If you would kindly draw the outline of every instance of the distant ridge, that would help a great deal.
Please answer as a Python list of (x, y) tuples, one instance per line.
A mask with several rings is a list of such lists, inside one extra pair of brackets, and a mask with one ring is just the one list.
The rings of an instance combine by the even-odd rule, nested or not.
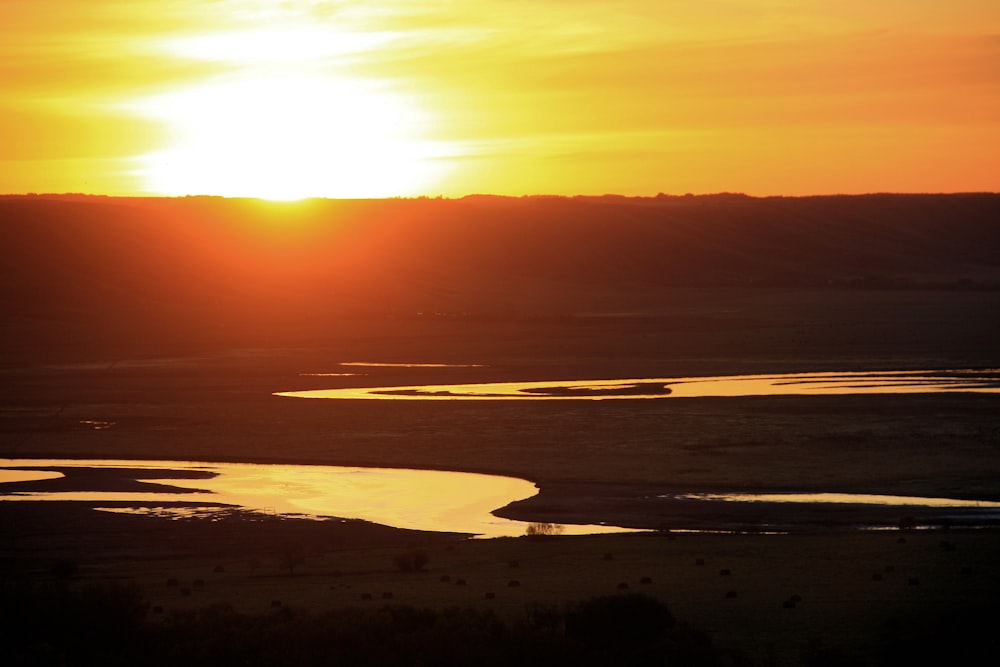
[(138, 322), (153, 330), (189, 322), (238, 329), (277, 319), (306, 321), (318, 312), (348, 317), (403, 317), (418, 313), (456, 313), (464, 316), (543, 315), (655, 305), (666, 290), (685, 288), (763, 288), (1000, 290), (1000, 193), (890, 194), (760, 198), (726, 193), (696, 196), (496, 197), (478, 194), (460, 199), (316, 200), (287, 204), (210, 197), (122, 198), (69, 195), (0, 196), (0, 241), (4, 249), (0, 272), (0, 305), (9, 331), (54, 321), (93, 330), (118, 331), (124, 323)]

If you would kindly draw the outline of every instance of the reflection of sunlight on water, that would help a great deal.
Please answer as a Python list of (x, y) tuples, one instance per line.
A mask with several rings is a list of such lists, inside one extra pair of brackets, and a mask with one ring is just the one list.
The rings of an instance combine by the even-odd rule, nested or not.
[[(442, 471), (321, 466), (269, 465), (152, 461), (51, 460), (9, 459), (0, 461), (2, 467), (117, 468), (157, 470), (156, 479), (142, 477), (141, 482), (167, 484), (177, 489), (175, 493), (90, 491), (32, 492), (0, 491), (3, 500), (64, 500), (96, 503), (119, 502), (139, 503), (190, 502), (234, 506), (272, 514), (361, 519), (394, 527), (421, 530), (477, 534), (489, 537), (523, 535), (528, 524), (492, 516), (491, 512), (512, 502), (534, 496), (538, 489), (529, 481), (510, 477)], [(565, 534), (586, 534), (600, 532), (622, 532), (618, 528), (603, 526), (568, 526)], [(210, 472), (213, 476), (203, 479), (188, 479), (170, 476), (170, 470)], [(36, 473), (35, 478), (62, 476), (48, 471)]]
[(659, 496), (663, 498), (675, 498), (685, 500), (737, 502), (790, 503), (827, 504), (850, 504), (892, 506), (934, 507), (941, 508), (1000, 508), (1000, 502), (960, 500), (954, 499), (865, 494), (827, 493), (762, 493), (758, 494), (738, 493), (695, 493), (691, 494)]
[(79, 423), (84, 426), (90, 427), (94, 430), (107, 430), (113, 428), (117, 423), (113, 421), (97, 420), (80, 420)]
[[(443, 471), (320, 466), (268, 465), (158, 461), (0, 459), (0, 501), (81, 501), (103, 511), (173, 518), (200, 517), (219, 521), (229, 512), (244, 510), (275, 517), (360, 519), (398, 528), (471, 534), (489, 537), (524, 535), (529, 524), (492, 516), (492, 511), (515, 501), (536, 495), (536, 487), (525, 479)], [(692, 493), (655, 496), (659, 499), (709, 503), (770, 503), (814, 505), (853, 505), (975, 510), (977, 516), (994, 515), (1000, 502), (866, 494), (820, 493)], [(61, 488), (71, 487), (74, 479), (73, 468), (87, 468), (89, 486), (102, 477), (108, 481), (105, 489), (94, 491), (23, 491), (5, 485), (67, 477)], [(565, 524), (559, 533), (568, 535), (632, 531), (614, 526)], [(134, 490), (144, 482), (171, 487), (165, 491), (153, 485), (148, 492)], [(112, 490), (123, 482), (128, 483), (128, 493)], [(156, 471), (142, 478), (133, 471)], [(35, 470), (30, 468), (55, 468), (67, 471)], [(771, 524), (754, 527), (756, 533)], [(107, 503), (132, 506), (107, 507)], [(207, 477), (191, 477), (194, 472)]]
[[(113, 513), (164, 518), (175, 520), (191, 518), (201, 518), (213, 520), (221, 519), (222, 514), (219, 507), (209, 506), (175, 506), (171, 507), (157, 506), (149, 506), (147, 507), (93, 507), (98, 511)], [(322, 519), (322, 517), (306, 517), (302, 518)]]
[[(658, 399), (684, 397), (727, 397), (781, 395), (897, 394), (904, 393), (978, 392), (1000, 393), (1000, 370), (902, 371), (841, 373), (810, 373), (698, 377), (549, 381), (353, 388), (284, 392), (275, 395), (287, 397), (339, 399), (424, 400), (569, 400)], [(669, 392), (654, 389), (665, 384)]]
[(65, 477), (62, 473), (50, 471), (22, 470), (12, 470), (4, 468), (0, 468), (0, 483), (37, 481)]
[(384, 362), (341, 362), (337, 365), (344, 366), (380, 367), (401, 368), (481, 368), (485, 366), (481, 364), (459, 364), (437, 363), (406, 363)]

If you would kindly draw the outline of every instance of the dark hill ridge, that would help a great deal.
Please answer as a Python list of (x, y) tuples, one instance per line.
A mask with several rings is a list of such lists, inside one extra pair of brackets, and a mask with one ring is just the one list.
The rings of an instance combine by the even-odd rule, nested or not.
[(192, 323), (237, 331), (276, 321), (308, 323), (319, 314), (405, 317), (417, 313), (460, 313), (465, 317), (548, 316), (621, 308), (644, 310), (662, 301), (664, 291), (676, 288), (795, 287), (925, 289), (1000, 289), (1000, 194), (887, 195), (762, 198), (728, 195), (641, 198), (609, 197), (469, 197), (458, 200), (315, 200), (294, 204), (202, 197), (172, 199), (59, 196), (0, 197), (0, 242), (5, 250), (0, 268), (0, 298), (8, 331), (35, 331), (55, 323), (114, 334), (125, 322), (141, 335)]

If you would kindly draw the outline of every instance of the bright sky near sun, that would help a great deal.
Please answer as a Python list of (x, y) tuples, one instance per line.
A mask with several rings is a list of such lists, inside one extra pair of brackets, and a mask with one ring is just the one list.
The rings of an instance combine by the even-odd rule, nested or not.
[(533, 0), (4, 0), (0, 5), (0, 192), (80, 192), (114, 194), (213, 194), (277, 198), (497, 194), (630, 194), (737, 191), (751, 194), (1000, 191), (1000, 3), (995, 0)]

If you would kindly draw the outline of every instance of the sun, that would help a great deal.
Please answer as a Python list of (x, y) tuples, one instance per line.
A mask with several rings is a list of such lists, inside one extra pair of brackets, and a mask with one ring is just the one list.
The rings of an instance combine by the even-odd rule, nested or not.
[[(233, 71), (178, 90), (147, 98), (137, 104), (142, 113), (164, 123), (169, 137), (169, 146), (141, 157), (138, 172), (148, 190), (167, 195), (205, 194), (287, 200), (309, 197), (370, 198), (423, 194), (440, 179), (444, 164), (441, 146), (421, 138), (431, 119), (413, 100), (382, 82), (348, 77), (313, 65), (331, 54), (309, 47), (314, 36), (307, 32), (278, 35), (222, 36), (189, 41), (183, 47), (200, 58), (218, 60), (228, 57), (241, 62)], [(250, 44), (261, 40), (281, 42), (274, 51), (250, 49)], [(261, 62), (270, 51), (276, 53), (270, 61)]]

